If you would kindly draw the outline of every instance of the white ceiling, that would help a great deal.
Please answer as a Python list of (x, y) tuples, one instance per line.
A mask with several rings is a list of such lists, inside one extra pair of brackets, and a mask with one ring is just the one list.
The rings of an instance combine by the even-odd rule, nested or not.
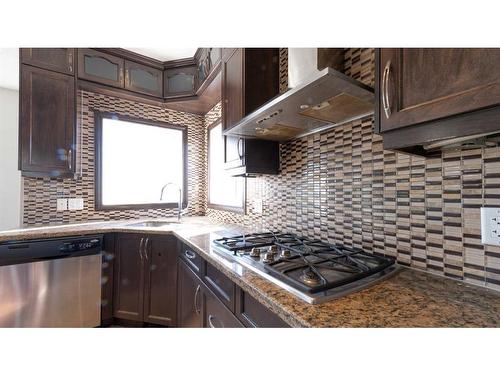
[(15, 90), (19, 90), (19, 48), (0, 48), (0, 87)]
[(197, 49), (198, 48), (125, 48), (134, 52), (156, 59), (162, 61), (162, 62), (167, 61), (185, 58), (193, 57)]

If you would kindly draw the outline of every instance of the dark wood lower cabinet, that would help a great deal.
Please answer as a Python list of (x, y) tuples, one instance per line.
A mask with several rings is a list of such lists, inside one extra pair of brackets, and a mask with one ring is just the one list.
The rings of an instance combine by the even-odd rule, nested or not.
[(239, 295), (237, 299), (236, 315), (246, 327), (267, 328), (283, 328), (290, 326), (274, 313), (267, 308), (250, 295), (242, 290), (239, 290)]
[(204, 288), (203, 296), (204, 302), (204, 315), (203, 313), (204, 322), (203, 326), (211, 328), (239, 328), (244, 327), (242, 324), (224, 304), (221, 300), (218, 299), (214, 293), (207, 288)]
[(203, 283), (185, 263), (183, 260), (179, 260), (178, 275), (178, 293), (177, 297), (178, 311), (178, 326), (188, 328), (199, 328), (203, 327), (203, 319), (202, 310), (203, 304), (202, 287)]
[(174, 237), (158, 236), (152, 236), (140, 234), (118, 234), (115, 240), (115, 247), (113, 317), (133, 321), (172, 326), (176, 324), (177, 262), (177, 241)]
[(150, 323), (172, 326), (176, 324), (177, 277), (177, 241), (175, 237), (166, 237), (157, 236), (153, 237), (147, 237), (145, 247), (146, 258), (145, 271), (145, 278), (144, 321)]

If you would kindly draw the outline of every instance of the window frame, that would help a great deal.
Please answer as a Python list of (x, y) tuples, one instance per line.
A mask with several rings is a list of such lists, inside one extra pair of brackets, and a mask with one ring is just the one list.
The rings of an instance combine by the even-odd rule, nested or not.
[(95, 203), (95, 211), (150, 209), (177, 208), (178, 204), (176, 202), (156, 203), (134, 204), (108, 205), (102, 205), (102, 125), (104, 119), (111, 119), (132, 122), (149, 126), (154, 126), (171, 129), (179, 130), (182, 132), (183, 164), (183, 181), (182, 192), (183, 190), (182, 203), (183, 207), (187, 207), (188, 200), (187, 191), (188, 166), (187, 127), (148, 119), (133, 117), (112, 112), (106, 112), (94, 110), (94, 142), (95, 156), (94, 167), (95, 181), (94, 185)]
[[(222, 124), (222, 120), (218, 118), (218, 120), (209, 125), (207, 129), (207, 207), (211, 209), (233, 212), (233, 213), (246, 214), (246, 203), (247, 183), (246, 178), (243, 177), (243, 191), (241, 199), (241, 206), (232, 206), (228, 205), (214, 204), (210, 202), (210, 131), (215, 127)], [(226, 154), (227, 141), (226, 143), (227, 137), (223, 135), (224, 139), (224, 151), (224, 159)]]

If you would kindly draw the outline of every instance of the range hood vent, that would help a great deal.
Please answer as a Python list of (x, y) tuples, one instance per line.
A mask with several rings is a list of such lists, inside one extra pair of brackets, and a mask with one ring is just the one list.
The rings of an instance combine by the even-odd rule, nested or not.
[(332, 67), (339, 68), (339, 64), (332, 64), (319, 70), (325, 64), (322, 57), (334, 57), (336, 49), (290, 49), (289, 54), (289, 82), (291, 87), (288, 91), (265, 104), (245, 117), (231, 128), (225, 131), (224, 135), (235, 135), (248, 138), (256, 138), (284, 142), (344, 124), (374, 114), (374, 92), (373, 88), (345, 75)]

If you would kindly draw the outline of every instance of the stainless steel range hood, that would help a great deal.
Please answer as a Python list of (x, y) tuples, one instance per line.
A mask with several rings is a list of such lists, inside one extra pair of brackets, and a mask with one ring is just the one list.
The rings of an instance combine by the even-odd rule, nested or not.
[(289, 49), (289, 82), (292, 86), (288, 91), (265, 104), (225, 131), (224, 135), (236, 135), (249, 138), (258, 138), (284, 142), (347, 123), (373, 114), (374, 110), (374, 89), (334, 69), (330, 66), (318, 69), (325, 65), (325, 61), (320, 61), (320, 56), (332, 56), (331, 49)]

